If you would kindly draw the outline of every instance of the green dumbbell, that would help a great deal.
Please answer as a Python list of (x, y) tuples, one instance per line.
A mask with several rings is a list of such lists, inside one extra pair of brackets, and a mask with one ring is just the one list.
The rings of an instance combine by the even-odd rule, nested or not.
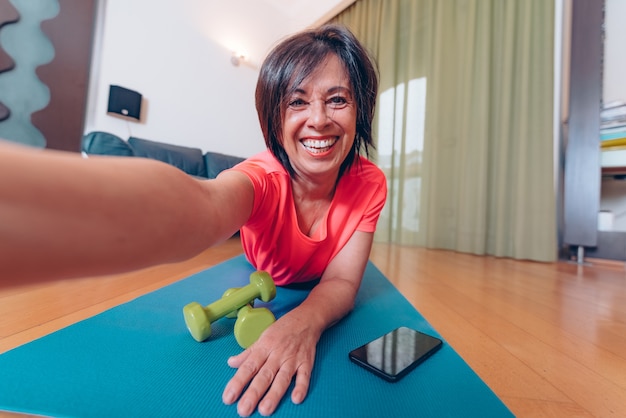
[[(231, 312), (224, 316), (227, 318), (237, 318), (234, 328), (234, 334), (237, 342), (243, 349), (247, 348), (257, 340), (265, 329), (275, 322), (275, 318), (272, 312), (266, 308), (254, 308), (254, 301), (252, 301), (237, 311)], [(240, 288), (232, 288), (225, 291), (222, 297), (226, 297)]]
[(188, 329), (195, 340), (200, 342), (206, 340), (211, 334), (211, 323), (219, 319), (232, 312), (237, 311), (255, 299), (260, 298), (263, 302), (267, 302), (273, 299), (276, 294), (276, 288), (273, 280), (267, 272), (262, 271), (258, 271), (250, 274), (250, 284), (235, 290), (222, 298), (205, 307), (196, 302), (190, 303), (183, 308), (183, 312), (186, 324)]
[(276, 321), (272, 312), (266, 308), (253, 308), (247, 305), (238, 310), (237, 319), (234, 326), (234, 333), (236, 340), (241, 347), (245, 349), (252, 345), (269, 326)]
[[(240, 289), (241, 288), (230, 288), (225, 291), (222, 297), (223, 299), (236, 291)], [(226, 318), (237, 318), (238, 312), (239, 311), (235, 310), (225, 315)], [(252, 301), (248, 303), (250, 304), (244, 305), (247, 306), (254, 307), (254, 301)]]

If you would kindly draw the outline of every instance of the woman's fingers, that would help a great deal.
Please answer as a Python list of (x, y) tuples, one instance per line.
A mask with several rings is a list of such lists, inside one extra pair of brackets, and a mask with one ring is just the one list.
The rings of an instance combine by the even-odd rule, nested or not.
[(229, 358), (228, 363), (229, 366), (238, 369), (233, 378), (229, 381), (224, 390), (222, 397), (224, 404), (231, 404), (238, 400), (243, 390), (256, 374), (262, 364), (257, 367), (255, 366), (253, 361), (246, 361), (250, 356), (250, 348), (240, 354)]
[[(259, 371), (252, 380), (249, 386), (245, 391), (238, 403), (237, 409), (240, 416), (248, 416), (254, 412), (263, 397), (273, 385), (275, 376), (278, 374), (279, 370), (272, 366), (266, 363)], [(264, 414), (260, 409), (259, 412), (265, 415), (270, 414), (272, 413), (275, 408), (275, 404), (267, 414)], [(282, 396), (282, 393), (276, 401), (276, 405)]]
[(249, 354), (249, 349), (246, 349), (246, 350), (239, 354), (234, 356), (232, 356), (227, 360), (227, 364), (231, 367), (234, 368), (238, 368), (247, 358)]
[(270, 415), (274, 412), (290, 386), (294, 372), (292, 367), (285, 365), (283, 365), (277, 372), (269, 389), (259, 404), (258, 409), (260, 414), (266, 416)]
[(291, 399), (294, 404), (299, 404), (303, 402), (308, 392), (309, 387), (312, 368), (313, 364), (302, 364), (297, 371), (296, 376), (295, 386), (292, 392)]

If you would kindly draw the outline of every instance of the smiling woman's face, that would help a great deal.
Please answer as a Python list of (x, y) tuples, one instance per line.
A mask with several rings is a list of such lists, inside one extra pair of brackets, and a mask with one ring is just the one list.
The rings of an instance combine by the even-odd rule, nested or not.
[(287, 101), (288, 105), (284, 114), (282, 134), (282, 144), (293, 168), (300, 177), (311, 178), (331, 176), (336, 179), (340, 166), (352, 148), (355, 137), (357, 113), (350, 81), (342, 62), (336, 55), (330, 54), (297, 88)]

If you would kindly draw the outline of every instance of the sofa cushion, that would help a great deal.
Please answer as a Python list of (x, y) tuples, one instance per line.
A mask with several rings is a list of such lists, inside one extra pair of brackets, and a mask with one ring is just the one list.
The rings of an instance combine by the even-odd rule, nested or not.
[(200, 149), (148, 140), (134, 137), (130, 137), (128, 141), (132, 148), (135, 156), (154, 159), (162, 161), (179, 168), (188, 174), (200, 177), (207, 177), (207, 173), (204, 158)]
[(219, 153), (211, 152), (207, 152), (204, 156), (207, 173), (207, 177), (211, 179), (215, 178), (222, 171), (230, 168), (234, 166), (240, 162), (246, 160), (243, 158)]
[(87, 154), (98, 155), (133, 156), (133, 150), (127, 142), (113, 134), (105, 132), (96, 131), (83, 135), (81, 146), (82, 151)]

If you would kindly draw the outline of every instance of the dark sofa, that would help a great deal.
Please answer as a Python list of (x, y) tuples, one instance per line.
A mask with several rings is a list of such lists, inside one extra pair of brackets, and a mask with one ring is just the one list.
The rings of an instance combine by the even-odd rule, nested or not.
[(231, 167), (244, 160), (244, 158), (220, 153), (210, 152), (203, 153), (199, 148), (188, 147), (133, 137), (131, 137), (126, 141), (115, 135), (107, 132), (95, 131), (84, 135), (82, 139), (82, 152), (87, 155), (108, 155), (149, 158), (162, 161), (176, 167), (193, 176), (201, 178), (213, 179), (222, 171)]

